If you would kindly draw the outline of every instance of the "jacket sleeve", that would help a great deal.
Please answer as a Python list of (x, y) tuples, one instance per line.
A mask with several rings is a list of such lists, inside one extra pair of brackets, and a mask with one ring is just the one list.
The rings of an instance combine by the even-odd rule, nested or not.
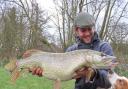
[(72, 47), (68, 47), (65, 52), (69, 52), (72, 51)]
[(104, 42), (100, 47), (100, 51), (108, 55), (113, 56), (114, 54), (113, 55), (113, 50), (111, 46), (108, 42)]
[(79, 49), (77, 48), (78, 44), (74, 44), (74, 45), (68, 47), (65, 52), (70, 52), (71, 51)]

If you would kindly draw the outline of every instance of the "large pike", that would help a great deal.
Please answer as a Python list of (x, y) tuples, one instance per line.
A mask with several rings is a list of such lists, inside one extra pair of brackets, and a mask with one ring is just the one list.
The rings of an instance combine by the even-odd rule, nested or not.
[(14, 81), (23, 70), (33, 68), (34, 66), (38, 66), (42, 68), (43, 68), (43, 76), (49, 79), (54, 80), (59, 80), (64, 81), (72, 79), (74, 76), (75, 71), (83, 67), (89, 67), (99, 69), (109, 68), (112, 62), (115, 57), (107, 55), (101, 52), (85, 49), (81, 50), (79, 50), (63, 53), (54, 53), (39, 51), (38, 50), (32, 53), (31, 56), (28, 57), (24, 59), (18, 60), (15, 62), (7, 64), (5, 67), (7, 70), (12, 71), (12, 78)]

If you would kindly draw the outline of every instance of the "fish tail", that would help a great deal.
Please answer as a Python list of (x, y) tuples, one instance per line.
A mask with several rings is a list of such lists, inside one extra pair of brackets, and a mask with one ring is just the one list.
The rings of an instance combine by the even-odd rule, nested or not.
[(11, 60), (10, 61), (10, 62), (4, 66), (5, 69), (10, 72), (14, 72), (13, 71), (17, 66), (17, 60), (15, 59)]
[(14, 83), (15, 83), (15, 81), (20, 77), (20, 73), (21, 73), (17, 68), (12, 72), (11, 77), (11, 82)]
[(11, 59), (13, 60), (9, 60), (11, 61), (3, 67), (8, 71), (11, 72), (11, 82), (14, 83), (15, 83), (15, 82), (20, 75), (21, 70), (20, 72), (17, 66), (17, 60), (15, 59)]

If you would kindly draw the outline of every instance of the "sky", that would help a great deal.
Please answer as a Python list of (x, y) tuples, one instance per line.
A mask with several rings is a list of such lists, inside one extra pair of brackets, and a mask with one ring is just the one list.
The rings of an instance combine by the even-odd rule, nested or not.
[[(41, 7), (41, 9), (47, 10), (48, 13), (50, 15), (50, 14), (55, 14), (56, 11), (55, 11), (54, 7), (55, 7), (54, 3), (53, 3), (53, 0), (36, 0), (40, 7)], [(55, 34), (55, 31), (54, 28), (48, 29), (51, 35), (52, 34), (52, 35)], [(101, 21), (103, 19), (103, 16), (100, 16), (99, 20), (100, 19), (100, 23), (101, 23)], [(101, 14), (104, 15), (104, 13)], [(100, 24), (101, 25), (101, 24)]]
[(54, 6), (53, 0), (36, 0), (40, 7), (43, 9), (47, 10), (51, 12), (53, 9), (55, 5)]
[[(55, 10), (54, 7), (56, 6), (54, 5), (53, 0), (36, 0), (40, 7), (41, 7), (42, 10), (46, 10), (48, 12), (48, 15), (51, 15), (52, 14), (52, 15), (55, 14), (56, 11)], [(98, 24), (102, 25), (100, 24), (103, 19), (103, 16), (104, 16), (104, 11), (103, 11), (100, 13), (100, 17), (98, 18), (99, 21), (98, 21)], [(54, 28), (50, 29), (50, 33), (53, 34), (55, 33)], [(124, 20), (122, 18), (123, 22), (127, 22), (128, 23), (127, 21), (128, 21), (128, 20), (126, 20), (126, 18)], [(124, 0), (126, 2), (127, 0)], [(52, 31), (51, 31), (52, 30)]]
[[(55, 8), (54, 10), (55, 4), (54, 6), (53, 0), (36, 0), (39, 5), (40, 6), (42, 10), (46, 10), (49, 16), (50, 15), (55, 13)], [(51, 28), (47, 29), (51, 35), (55, 34), (55, 32), (54, 28)], [(52, 24), (51, 22), (50, 24)]]

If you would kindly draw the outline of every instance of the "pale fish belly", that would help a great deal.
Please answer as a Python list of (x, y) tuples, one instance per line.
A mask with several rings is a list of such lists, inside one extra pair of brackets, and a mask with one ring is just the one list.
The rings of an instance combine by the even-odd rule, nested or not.
[[(47, 61), (49, 60), (49, 62), (43, 61), (45, 60), (42, 61), (42, 68), (44, 69), (43, 76), (49, 78), (47, 79), (56, 80), (56, 79), (59, 80), (63, 81), (70, 80), (71, 80), (75, 72), (75, 70), (79, 68), (83, 65), (84, 65), (84, 61), (85, 61), (83, 57), (84, 56), (72, 55), (65, 55), (67, 56), (63, 55), (58, 56), (60, 57), (53, 55), (55, 56), (52, 55), (48, 56), (44, 59), (47, 59)], [(54, 60), (59, 59), (56, 61)]]

